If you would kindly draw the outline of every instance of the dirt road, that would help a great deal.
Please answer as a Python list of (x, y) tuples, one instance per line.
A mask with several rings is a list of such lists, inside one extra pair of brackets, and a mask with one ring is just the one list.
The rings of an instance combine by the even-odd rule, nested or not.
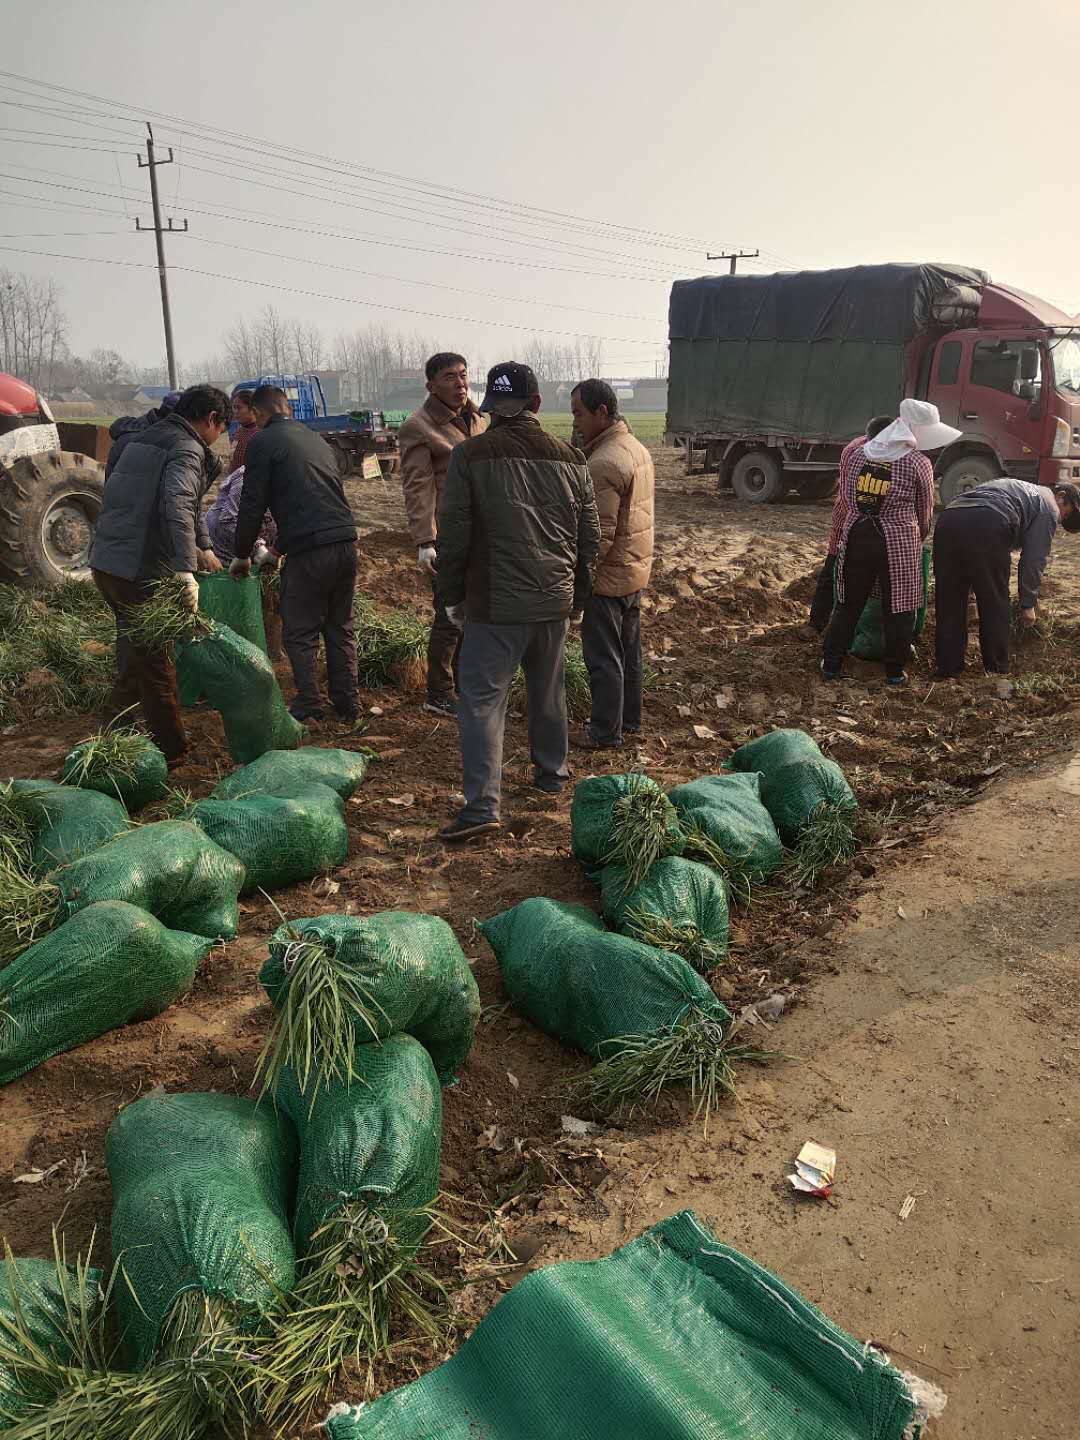
[[(1057, 618), (1017, 656), (1018, 694), (1005, 701), (981, 676), (950, 687), (930, 683), (926, 639), (908, 692), (886, 693), (877, 667), (858, 665), (840, 689), (817, 680), (817, 643), (802, 624), (828, 526), (829, 504), (792, 502), (759, 511), (717, 496), (708, 478), (686, 479), (665, 455), (658, 504), (660, 558), (646, 611), (645, 643), (656, 677), (641, 745), (576, 768), (646, 769), (666, 785), (717, 769), (733, 745), (776, 724), (804, 725), (845, 768), (868, 816), (868, 843), (848, 872), (828, 878), (817, 892), (781, 891), (734, 915), (732, 957), (713, 985), (732, 1008), (779, 990), (792, 1000), (771, 1044), (802, 1059), (745, 1075), (741, 1104), (721, 1111), (705, 1142), (678, 1100), (580, 1143), (564, 1139), (553, 1083), (585, 1063), (505, 1009), (493, 960), (471, 923), (536, 893), (597, 903), (568, 850), (568, 797), (541, 800), (527, 786), (529, 762), (520, 718), (508, 726), (504, 791), (511, 827), (492, 844), (447, 853), (432, 838), (460, 781), (455, 727), (421, 712), (416, 693), (367, 692), (367, 732), (355, 737), (328, 730), (318, 744), (370, 744), (383, 756), (348, 809), (351, 849), (332, 900), (299, 885), (273, 898), (293, 918), (348, 906), (360, 914), (392, 907), (436, 912), (451, 922), (474, 964), (486, 1013), (460, 1084), (446, 1092), (443, 1188), (467, 1199), (490, 1252), (536, 1253), (532, 1265), (605, 1252), (665, 1214), (691, 1204), (726, 1239), (778, 1271), (859, 1337), (880, 1341), (951, 1394), (941, 1440), (1047, 1440), (1074, 1434), (1080, 1391), (1073, 1364), (1080, 1280), (1066, 1228), (1074, 1228), (1077, 947), (1078, 776), (1060, 761), (1080, 693), (1080, 547), (1060, 540), (1045, 589)], [(104, 1131), (120, 1107), (151, 1086), (247, 1092), (269, 1011), (255, 978), (276, 916), (264, 900), (245, 902), (240, 938), (211, 957), (191, 997), (156, 1020), (105, 1036), (5, 1087), (0, 1115), (0, 1227), (18, 1253), (49, 1254), (51, 1224), (62, 1218), (72, 1247), (106, 1233), (111, 1198), (103, 1158)], [(363, 528), (361, 582), (381, 603), (429, 604), (405, 534), (399, 490), (381, 481), (355, 484), (351, 495)], [(49, 775), (89, 724), (80, 716), (0, 736), (0, 774)], [(832, 1202), (795, 1201), (782, 1178), (806, 1138), (836, 1146), (841, 1162)], [(177, 778), (200, 796), (229, 765), (217, 716), (194, 714), (197, 755)], [(467, 1261), (461, 1315), (477, 1320), (514, 1275), (494, 1281)], [(13, 1180), (63, 1162), (41, 1185)]]

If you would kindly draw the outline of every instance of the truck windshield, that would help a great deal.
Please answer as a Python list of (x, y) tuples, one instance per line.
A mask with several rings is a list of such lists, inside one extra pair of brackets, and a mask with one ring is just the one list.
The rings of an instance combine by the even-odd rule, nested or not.
[(1054, 383), (1058, 389), (1074, 395), (1080, 395), (1080, 338), (1072, 336), (1051, 339), (1050, 345), (1054, 375)]

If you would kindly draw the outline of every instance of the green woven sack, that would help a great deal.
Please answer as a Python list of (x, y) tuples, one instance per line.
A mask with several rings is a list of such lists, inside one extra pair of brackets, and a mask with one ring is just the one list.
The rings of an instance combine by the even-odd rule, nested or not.
[(598, 1057), (608, 1042), (629, 1035), (650, 1035), (676, 1026), (692, 1007), (723, 1026), (732, 1018), (701, 977), (680, 958), (605, 929), (598, 915), (581, 905), (534, 897), (482, 923), (479, 927), (495, 953), (513, 1008), (558, 1040)]
[(790, 763), (819, 757), (822, 753), (815, 740), (804, 730), (792, 728), (780, 728), (767, 733), (745, 744), (734, 751), (729, 762), (736, 771), (758, 772), (766, 779), (779, 767)]
[(617, 1436), (644, 1440), (898, 1440), (921, 1433), (909, 1381), (879, 1353), (846, 1333), (774, 1274), (720, 1241), (688, 1210), (665, 1220), (604, 1260), (555, 1264), (528, 1274), (494, 1307), (455, 1355), (420, 1379), (362, 1405), (337, 1408), (325, 1427), (330, 1440), (607, 1440)]
[(575, 786), (571, 809), (571, 845), (573, 853), (588, 871), (594, 871), (614, 860), (620, 829), (624, 838), (653, 843), (656, 859), (669, 854), (681, 854), (685, 841), (674, 807), (670, 805), (659, 786), (644, 774), (589, 776)]
[(791, 846), (796, 845), (801, 830), (822, 805), (853, 811), (857, 808), (857, 801), (839, 765), (822, 755), (779, 766), (762, 783), (762, 800), (772, 817), (785, 844)]
[(116, 799), (93, 790), (87, 790), (43, 780), (15, 780), (10, 787), (25, 806), (34, 828), (33, 867), (38, 875), (77, 858), (129, 828), (129, 818), (122, 804)]
[[(27, 1354), (26, 1341), (15, 1332), (27, 1331), (33, 1345), (64, 1366), (74, 1359), (72, 1324), (76, 1316), (70, 1315), (55, 1261), (36, 1259), (8, 1259), (0, 1261), (0, 1343), (6, 1351)], [(6, 1429), (35, 1408), (54, 1399), (6, 1358), (0, 1358), (0, 1420)], [(81, 1271), (67, 1267), (68, 1296), (74, 1309), (92, 1325), (98, 1321), (102, 1303), (101, 1274), (92, 1267)]]
[(706, 776), (672, 789), (668, 793), (686, 832), (700, 831), (723, 853), (729, 869), (740, 871), (752, 882), (760, 882), (783, 863), (782, 845), (774, 823), (760, 799), (760, 774), (753, 772)]
[(723, 880), (707, 866), (678, 856), (668, 856), (654, 863), (639, 886), (627, 891), (625, 869), (614, 866), (605, 867), (600, 878), (604, 916), (618, 931), (648, 945), (680, 955), (700, 974), (712, 970), (727, 953), (729, 925), (727, 892)]
[(201, 696), (222, 715), (230, 755), (240, 764), (247, 764), (269, 750), (295, 750), (304, 734), (302, 725), (289, 714), (272, 665), (264, 652), (223, 625), (215, 625), (211, 633), (176, 645), (176, 673), (181, 684)]
[(102, 901), (88, 906), (24, 952), (0, 972), (0, 1084), (6, 1084), (46, 1060), (131, 1021), (150, 1018), (162, 1012), (190, 988), (198, 965), (212, 946), (208, 938), (167, 929), (146, 911), (121, 901)]
[(228, 774), (213, 791), (213, 799), (242, 798), (251, 794), (290, 795), (313, 784), (328, 786), (344, 799), (349, 799), (365, 777), (369, 761), (368, 755), (349, 750), (307, 746), (293, 751), (270, 751), (251, 763)]
[(337, 794), (324, 785), (313, 784), (291, 799), (257, 793), (244, 799), (226, 800), (210, 799), (197, 802), (190, 811), (190, 818), (217, 844), (241, 861), (246, 871), (242, 894), (258, 888), (273, 890), (315, 877), (341, 864), (348, 854), (348, 832), (343, 816), (343, 803)]
[(92, 903), (108, 900), (124, 900), (147, 911), (169, 928), (215, 939), (232, 939), (238, 928), (238, 895), (244, 883), (244, 865), (190, 822), (175, 820), (145, 825), (120, 835), (76, 861), (50, 873), (47, 880), (59, 889), (64, 903), (64, 920)]
[(408, 912), (388, 911), (366, 917), (327, 915), (293, 921), (275, 930), (259, 978), (277, 1011), (284, 1012), (300, 999), (297, 987), (320, 980), (328, 967), (346, 977), (353, 992), (362, 995), (366, 1018), (357, 1012), (350, 1016), (358, 1044), (367, 1037), (383, 1039), (399, 1032), (411, 1035), (427, 1048), (442, 1084), (454, 1078), (470, 1050), (480, 1012), (479, 989), (452, 928), (438, 917)]
[[(205, 618), (222, 624), (266, 654), (267, 648), (263, 615), (261, 582), (257, 574), (238, 580), (224, 571), (216, 574), (203, 573), (196, 576), (199, 592), (199, 612)], [(190, 673), (177, 678), (181, 706), (192, 706), (202, 698)]]
[(88, 758), (88, 744), (78, 746), (65, 757), (60, 775), (61, 783), (99, 792), (115, 798), (131, 813), (163, 798), (167, 791), (168, 768), (165, 756), (148, 737), (140, 736), (141, 748), (128, 769), (103, 769)]
[(288, 1122), (268, 1105), (260, 1106), (236, 1096), (155, 1091), (121, 1110), (106, 1134), (106, 1161), (113, 1192), (112, 1250), (123, 1271), (116, 1288), (117, 1306), (125, 1340), (136, 1368), (148, 1366), (177, 1301), (190, 1291), (219, 1303), (229, 1322), (240, 1330), (254, 1326), (293, 1285), (295, 1265), (288, 1221), (295, 1175), (296, 1141)]
[[(881, 600), (877, 594), (873, 594), (865, 605), (849, 648), (852, 655), (867, 661), (883, 661), (885, 653), (885, 641)], [(922, 562), (923, 602), (916, 612), (913, 638), (919, 638), (925, 627), (930, 578), (931, 560), (929, 548), (922, 549)]]

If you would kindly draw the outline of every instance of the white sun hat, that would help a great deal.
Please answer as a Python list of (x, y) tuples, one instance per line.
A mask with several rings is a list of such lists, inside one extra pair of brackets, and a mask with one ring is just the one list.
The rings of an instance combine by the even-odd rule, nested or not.
[(930, 402), (909, 398), (902, 401), (899, 408), (899, 419), (906, 423), (914, 435), (917, 447), (921, 451), (939, 449), (958, 439), (964, 432), (942, 422), (937, 407)]

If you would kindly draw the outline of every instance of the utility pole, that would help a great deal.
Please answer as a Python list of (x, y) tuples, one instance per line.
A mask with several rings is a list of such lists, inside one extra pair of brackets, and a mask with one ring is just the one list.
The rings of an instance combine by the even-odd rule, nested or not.
[(707, 253), (707, 261), (730, 260), (729, 274), (735, 275), (737, 260), (742, 258), (749, 259), (757, 259), (761, 253), (757, 249), (753, 252), (724, 252), (715, 255)]
[(143, 232), (152, 228), (155, 236), (165, 338), (167, 364), (170, 387), (175, 390), (178, 386), (177, 373), (168, 289), (167, 273), (163, 237), (163, 233), (187, 233), (188, 221), (184, 220), (182, 226), (174, 225), (173, 218), (169, 218), (167, 227), (162, 227), (156, 172), (159, 166), (173, 163), (173, 149), (169, 146), (168, 159), (156, 159), (152, 126), (147, 121), (147, 159), (138, 156), (138, 168), (147, 168), (149, 172), (153, 218), (153, 227), (144, 227), (137, 217), (135, 223), (136, 231)]

